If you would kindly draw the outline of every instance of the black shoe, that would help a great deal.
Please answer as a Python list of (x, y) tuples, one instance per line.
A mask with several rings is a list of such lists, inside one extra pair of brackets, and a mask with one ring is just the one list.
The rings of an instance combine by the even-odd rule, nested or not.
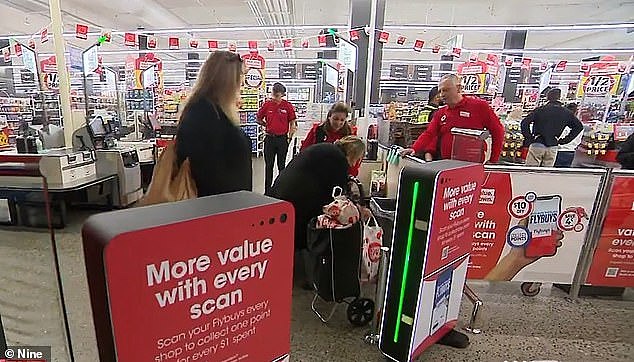
[(444, 345), (456, 348), (460, 348), (462, 349), (467, 348), (469, 344), (469, 340), (468, 336), (462, 333), (455, 330), (452, 330), (449, 332), (438, 341), (438, 344)]

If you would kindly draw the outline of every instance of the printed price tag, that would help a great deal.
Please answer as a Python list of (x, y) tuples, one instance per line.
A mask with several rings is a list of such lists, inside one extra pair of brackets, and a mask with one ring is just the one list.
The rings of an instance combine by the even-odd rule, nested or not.
[(532, 211), (533, 207), (531, 202), (527, 201), (525, 196), (518, 196), (511, 200), (508, 205), (508, 211), (511, 216), (518, 219), (522, 219), (529, 216)]

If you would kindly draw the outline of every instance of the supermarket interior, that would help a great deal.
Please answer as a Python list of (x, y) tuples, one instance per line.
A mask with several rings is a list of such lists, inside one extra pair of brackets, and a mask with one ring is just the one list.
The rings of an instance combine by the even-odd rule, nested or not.
[(184, 361), (634, 361), (634, 0), (589, 0), (320, 0), (1, 0), (0, 9), (0, 361)]

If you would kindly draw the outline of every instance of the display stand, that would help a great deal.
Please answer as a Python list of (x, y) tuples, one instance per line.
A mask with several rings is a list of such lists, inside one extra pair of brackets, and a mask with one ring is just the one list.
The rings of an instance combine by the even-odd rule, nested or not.
[(480, 193), (480, 184), (484, 178), (483, 166), (460, 161), (446, 160), (405, 168), (400, 172), (395, 224), (391, 251), (385, 302), (383, 310), (379, 345), (382, 352), (388, 357), (396, 361), (411, 361), (455, 327), (461, 303), (472, 239), (466, 236), (473, 234), (477, 197)]
[(290, 350), (290, 336), (294, 215), (292, 204), (253, 193), (238, 192), (95, 215), (88, 219), (82, 230), (86, 268), (100, 361), (200, 360), (209, 361), (287, 361)]

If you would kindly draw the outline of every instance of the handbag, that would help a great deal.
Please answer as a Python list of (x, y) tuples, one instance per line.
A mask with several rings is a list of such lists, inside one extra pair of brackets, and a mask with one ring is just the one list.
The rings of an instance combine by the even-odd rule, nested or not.
[(197, 189), (191, 173), (191, 167), (189, 158), (185, 159), (180, 166), (178, 165), (176, 149), (176, 142), (174, 141), (166, 146), (161, 154), (153, 172), (152, 179), (147, 192), (139, 202), (139, 206), (145, 206), (190, 199), (197, 197)]
[(371, 216), (364, 224), (363, 232), (362, 263), (361, 274), (360, 278), (362, 281), (371, 282), (375, 281), (378, 275), (380, 261), (383, 231), (377, 222), (374, 216)]

